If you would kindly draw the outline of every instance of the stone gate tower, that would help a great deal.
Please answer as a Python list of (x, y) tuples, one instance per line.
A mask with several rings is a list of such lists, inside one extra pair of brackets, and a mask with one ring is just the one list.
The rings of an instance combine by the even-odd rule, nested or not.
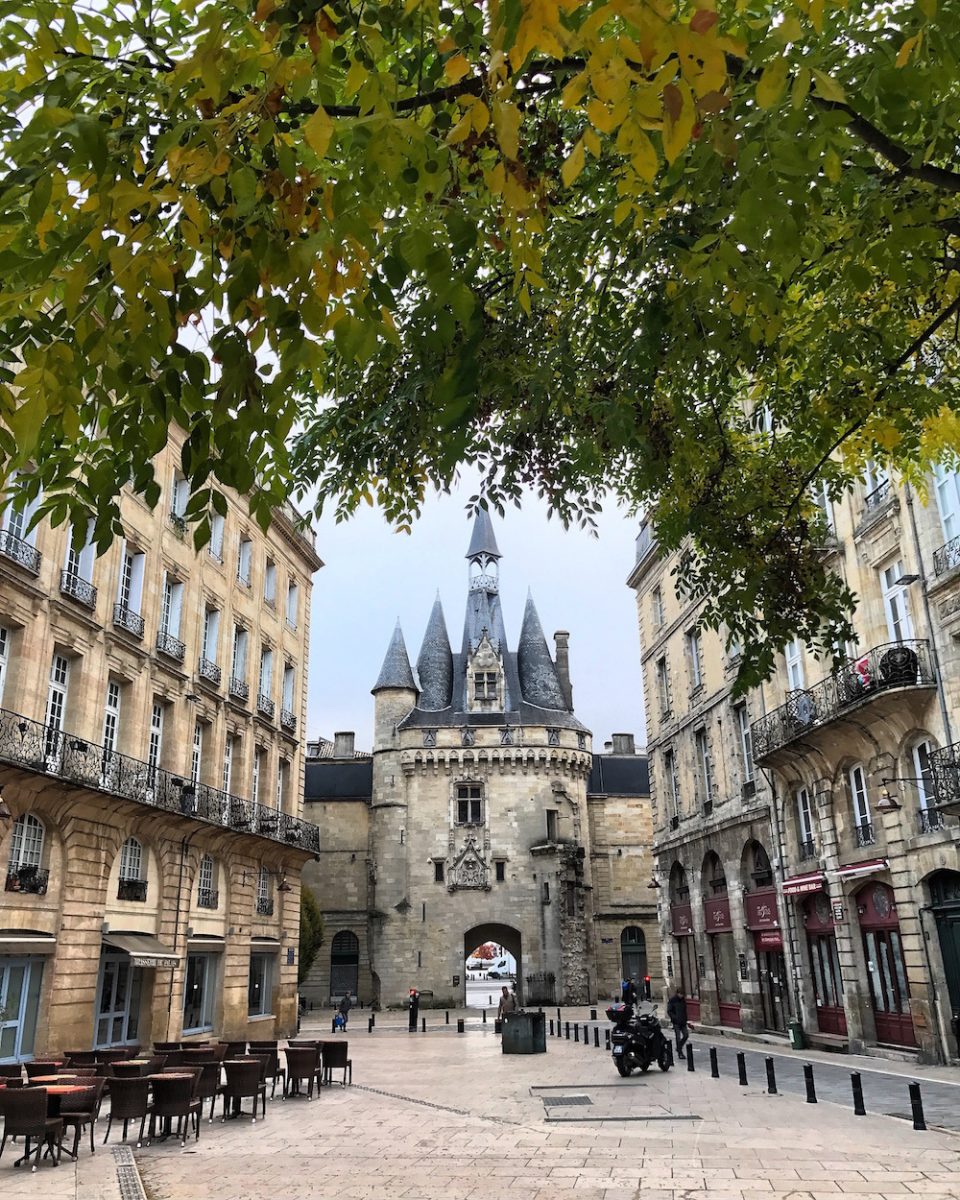
[(370, 962), (374, 992), (382, 1005), (400, 1004), (411, 986), (430, 994), (437, 1003), (462, 1004), (466, 954), (485, 939), (502, 944), (518, 961), (517, 989), (523, 1003), (582, 1003), (594, 997), (592, 886), (586, 790), (592, 764), (590, 732), (573, 715), (566, 632), (556, 633), (556, 660), (551, 656), (532, 597), (528, 596), (516, 649), (509, 649), (498, 591), (500, 554), (488, 513), (479, 511), (468, 550), (469, 580), (463, 635), (458, 653), (452, 650), (439, 597), (430, 614), (414, 671), (398, 624), (374, 688), (375, 718), (369, 836)]

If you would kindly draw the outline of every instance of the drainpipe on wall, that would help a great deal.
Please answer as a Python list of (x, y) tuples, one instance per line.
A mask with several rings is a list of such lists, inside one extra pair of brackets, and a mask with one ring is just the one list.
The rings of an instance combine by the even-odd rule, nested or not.
[(913, 490), (908, 483), (904, 487), (909, 516), (917, 570), (921, 584), (924, 611), (931, 649), (931, 658), (936, 680), (939, 705), (947, 745), (954, 744), (948, 707), (946, 701), (934, 625), (932, 619), (928, 591), (928, 581), (921, 550), (915, 514)]

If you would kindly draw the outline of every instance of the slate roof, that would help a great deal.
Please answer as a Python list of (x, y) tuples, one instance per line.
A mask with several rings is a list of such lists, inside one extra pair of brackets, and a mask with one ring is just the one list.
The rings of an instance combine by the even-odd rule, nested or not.
[(594, 754), (592, 768), (587, 788), (587, 794), (635, 796), (648, 796), (650, 791), (648, 757), (642, 754), (626, 755)]
[(402, 688), (417, 691), (417, 685), (413, 675), (400, 624), (398, 620), (377, 681), (371, 690), (374, 694), (381, 689), (392, 688)]
[(521, 693), (527, 702), (549, 709), (566, 710), (566, 703), (532, 596), (528, 592), (517, 655)]
[(483, 555), (492, 558), (498, 559), (502, 556), (499, 551), (489, 513), (486, 509), (481, 508), (476, 511), (470, 544), (465, 558), (470, 559)]
[(344, 760), (326, 759), (308, 761), (305, 765), (305, 802), (337, 800), (370, 800), (372, 796), (372, 757), (367, 755), (365, 759)]
[(420, 683), (419, 707), (430, 711), (444, 709), (452, 704), (453, 672), (453, 657), (441, 602), (438, 595), (433, 606), (417, 661), (417, 673)]

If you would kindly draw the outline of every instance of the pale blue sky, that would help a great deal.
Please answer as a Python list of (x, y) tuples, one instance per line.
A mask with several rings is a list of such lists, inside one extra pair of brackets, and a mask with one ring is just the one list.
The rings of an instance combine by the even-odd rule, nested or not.
[[(326, 565), (314, 578), (311, 629), (307, 737), (331, 737), (336, 730), (355, 730), (358, 750), (371, 748), (374, 700), (370, 694), (398, 616), (414, 664), (433, 601), (439, 589), (454, 650), (460, 648), (467, 586), (466, 554), (472, 523), (464, 509), (475, 488), (465, 484), (458, 494), (429, 499), (411, 535), (393, 533), (377, 510), (366, 508), (348, 523), (338, 525), (326, 515), (317, 525), (316, 549)], [(599, 538), (547, 519), (545, 505), (531, 496), (520, 510), (508, 509), (504, 517), (491, 513), (501, 554), (500, 591), (509, 645), (515, 650), (527, 589), (531, 588), (552, 651), (554, 630), (569, 630), (572, 681), (576, 714), (593, 732), (597, 751), (613, 732), (632, 732), (643, 745), (643, 706), (634, 595), (624, 584), (633, 564), (637, 523), (610, 503), (598, 519)]]

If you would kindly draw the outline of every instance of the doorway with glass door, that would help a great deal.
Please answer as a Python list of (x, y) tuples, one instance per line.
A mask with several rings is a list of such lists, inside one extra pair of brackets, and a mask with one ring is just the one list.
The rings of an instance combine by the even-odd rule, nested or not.
[(135, 1043), (139, 1033), (141, 998), (143, 987), (143, 968), (133, 966), (129, 954), (104, 953), (101, 958), (98, 988), (94, 1048), (100, 1048)]
[(39, 1005), (43, 963), (34, 959), (0, 957), (0, 1063), (14, 1063), (33, 1056)]

